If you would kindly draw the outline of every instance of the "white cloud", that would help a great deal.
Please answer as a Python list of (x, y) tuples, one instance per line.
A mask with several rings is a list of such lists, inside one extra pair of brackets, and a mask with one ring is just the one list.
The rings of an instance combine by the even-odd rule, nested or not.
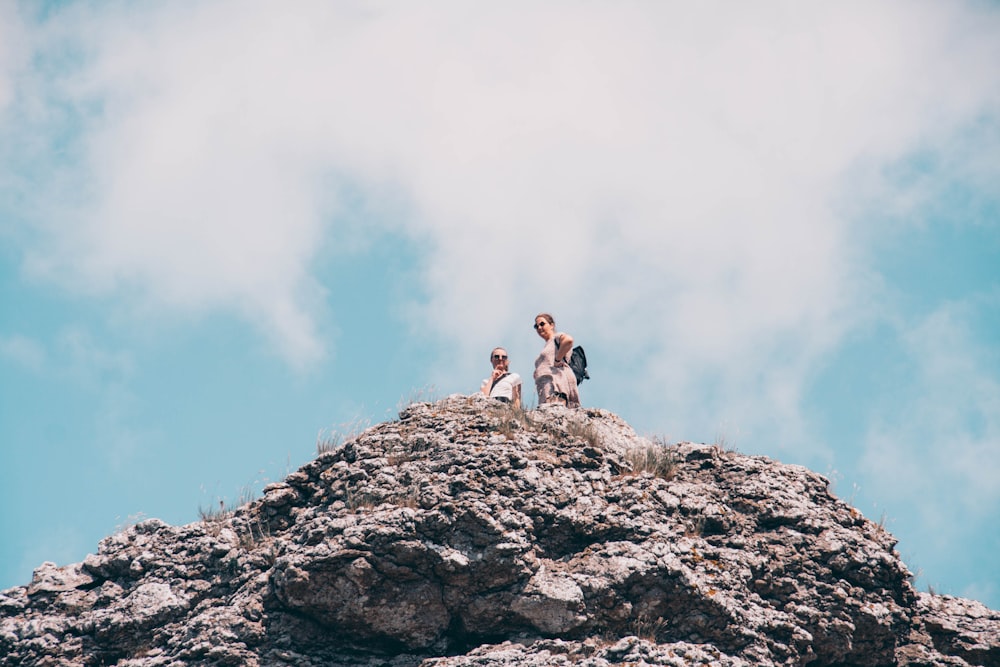
[[(73, 121), (83, 133), (73, 180), (53, 180), (46, 195), (66, 204), (49, 223), (49, 244), (36, 250), (34, 270), (95, 290), (137, 287), (148, 308), (235, 311), (262, 329), (294, 364), (305, 365), (323, 356), (322, 290), (312, 271), (321, 244), (337, 244), (342, 233), (337, 184), (407, 204), (393, 230), (431, 241), (423, 277), (430, 300), (413, 322), (476, 358), (477, 343), (523, 338), (534, 311), (550, 309), (622, 356), (618, 387), (648, 409), (664, 406), (680, 421), (717, 423), (720, 405), (741, 428), (782, 425), (789, 440), (801, 434), (797, 402), (812, 363), (856, 323), (864, 280), (851, 221), (842, 216), (845, 178), (861, 165), (883, 165), (918, 147), (938, 145), (971, 118), (996, 118), (1000, 17), (982, 5), (901, 2), (752, 6), (717, 3), (642, 5), (576, 3), (477, 5), (438, 3), (421, 5), (235, 2), (219, 1), (146, 9), (125, 16), (78, 6), (46, 32), (49, 50), (71, 41), (88, 57), (71, 78), (47, 71), (47, 94), (83, 110)], [(453, 378), (473, 372), (460, 362), (445, 371)], [(705, 400), (705, 383), (715, 386), (715, 399)], [(517, 351), (530, 359), (533, 339)]]
[(84, 386), (95, 388), (103, 388), (109, 384), (118, 385), (128, 379), (134, 368), (133, 356), (127, 351), (112, 348), (112, 343), (98, 341), (90, 331), (84, 328), (73, 326), (61, 330), (53, 346), (53, 357), (59, 361), (53, 364), (51, 370), (60, 376)]
[[(37, 224), (11, 235), (26, 250), (28, 271), (77, 291), (118, 297), (156, 327), (159, 315), (233, 313), (260, 331), (291, 364), (305, 368), (327, 354), (331, 316), (318, 264), (364, 248), (358, 220), (421, 243), (424, 303), (410, 304), (412, 328), (450, 350), (429, 381), (446, 389), (477, 386), (488, 347), (503, 343), (528, 373), (539, 342), (529, 328), (535, 311), (549, 310), (588, 347), (598, 380), (584, 386), (585, 401), (605, 391), (636, 418), (668, 427), (674, 437), (722, 434), (739, 445), (824, 457), (800, 400), (820, 362), (885, 303), (877, 299), (866, 207), (875, 206), (910, 222), (940, 195), (943, 174), (977, 192), (995, 191), (1000, 98), (1000, 12), (987, 3), (920, 1), (809, 3), (394, 3), (236, 0), (133, 4), (69, 2), (44, 24), (25, 23), (14, 2), (0, 0), (0, 208)], [(864, 465), (886, 497), (918, 508), (929, 525), (959, 532), (995, 524), (999, 389), (978, 362), (991, 348), (972, 339), (960, 311), (943, 310), (905, 339), (919, 374), (909, 404), (871, 428)], [(128, 390), (133, 357), (73, 329), (46, 348), (17, 336), (0, 339), (0, 356), (104, 389), (95, 422), (110, 461), (124, 460), (157, 436), (136, 426), (136, 403)], [(882, 176), (915, 153), (935, 156), (932, 183)], [(964, 528), (947, 523), (958, 512), (972, 519)], [(358, 206), (379, 210), (379, 216), (357, 216)], [(395, 342), (402, 332), (374, 332)]]
[(36, 372), (42, 370), (46, 362), (47, 355), (44, 346), (35, 339), (15, 334), (16, 335), (0, 336), (0, 359), (4, 360)]
[(99, 452), (112, 469), (120, 471), (138, 452), (156, 445), (157, 435), (150, 427), (136, 427), (137, 401), (130, 386), (135, 364), (132, 354), (116, 348), (113, 343), (97, 340), (91, 332), (81, 327), (68, 327), (59, 332), (50, 344), (21, 335), (0, 336), (0, 362), (5, 362), (22, 367), (55, 384), (70, 384), (82, 391), (77, 400), (82, 402), (92, 398), (97, 400), (92, 416)]
[(19, 35), (20, 21), (14, 3), (5, 0), (0, 2), (0, 115), (4, 111), (13, 98), (13, 80), (16, 70), (20, 67), (21, 42)]
[(129, 377), (133, 370), (134, 362), (130, 353), (116, 349), (111, 349), (111, 345), (96, 340), (91, 332), (79, 326), (71, 326), (60, 330), (52, 343), (17, 334), (0, 335), (0, 360), (19, 366), (34, 372), (53, 376), (59, 382), (69, 381), (85, 387), (101, 387), (107, 383), (118, 384)]
[(857, 470), (868, 498), (877, 498), (884, 515), (905, 525), (900, 547), (911, 566), (939, 591), (975, 598), (996, 607), (996, 534), (995, 527), (1000, 519), (1000, 492), (995, 481), (1000, 477), (1000, 363), (994, 340), (984, 339), (971, 322), (981, 312), (996, 312), (1000, 299), (994, 295), (942, 306), (909, 331), (903, 329), (899, 339), (911, 375), (895, 378), (896, 394), (878, 399), (878, 418), (870, 424)]
[[(869, 432), (862, 468), (882, 495), (901, 505), (917, 509), (928, 534), (939, 540), (945, 535), (979, 526), (985, 519), (991, 525), (1000, 515), (1000, 489), (995, 482), (1000, 476), (1000, 385), (995, 372), (1000, 363), (995, 348), (988, 347), (973, 334), (968, 325), (970, 304), (954, 304), (942, 307), (902, 338), (916, 375), (902, 391), (904, 405), (882, 411), (885, 416)], [(993, 297), (994, 310), (998, 300)]]

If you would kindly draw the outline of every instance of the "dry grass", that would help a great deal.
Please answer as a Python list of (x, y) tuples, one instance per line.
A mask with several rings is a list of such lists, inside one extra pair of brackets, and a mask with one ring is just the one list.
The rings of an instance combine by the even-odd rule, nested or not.
[(362, 491), (354, 490), (348, 490), (344, 502), (348, 509), (353, 512), (363, 509), (376, 507), (379, 503), (379, 499), (373, 495)]
[(317, 440), (316, 445), (317, 455), (320, 455), (337, 450), (343, 445), (343, 438), (342, 434), (335, 432), (325, 432), (322, 429), (317, 435)]
[(225, 502), (221, 498), (218, 502), (218, 507), (213, 506), (205, 507), (199, 505), (198, 511), (200, 519), (204, 525), (206, 532), (214, 537), (218, 537), (227, 521), (231, 519), (233, 513), (231, 509), (227, 508)]
[(232, 515), (232, 510), (227, 507), (224, 501), (220, 499), (218, 502), (218, 507), (211, 506), (207, 507), (199, 506), (198, 512), (200, 520), (207, 524), (221, 523), (229, 519)]
[(222, 498), (217, 501), (217, 506), (211, 505), (207, 507), (199, 506), (198, 512), (200, 520), (204, 523), (210, 533), (217, 536), (224, 525), (232, 519), (237, 508), (247, 505), (254, 501), (255, 497), (253, 485), (249, 484), (242, 487), (236, 502), (227, 504)]
[(672, 479), (676, 471), (676, 464), (673, 454), (666, 443), (656, 437), (650, 444), (633, 448), (626, 453), (626, 459), (632, 466), (631, 474), (639, 474), (645, 472), (651, 473), (655, 476), (668, 480)]
[(420, 487), (416, 485), (411, 485), (402, 493), (393, 498), (393, 502), (400, 507), (406, 507), (412, 509), (420, 509)]
[(490, 409), (499, 422), (495, 431), (509, 440), (514, 440), (519, 433), (533, 432), (539, 434), (545, 434), (558, 441), (564, 437), (574, 440), (581, 440), (591, 447), (599, 447), (602, 443), (602, 438), (598, 429), (588, 420), (584, 419), (568, 421), (564, 430), (557, 425), (533, 418), (531, 409), (502, 403), (498, 403)]
[(739, 453), (736, 444), (736, 437), (739, 433), (738, 429), (735, 435), (730, 435), (727, 428), (725, 426), (718, 428), (713, 445), (721, 452)]
[(317, 435), (317, 440), (316, 444), (317, 452), (317, 456), (339, 449), (347, 442), (355, 439), (370, 426), (369, 421), (359, 418), (353, 420), (342, 424), (335, 428), (321, 429)]
[(514, 440), (519, 432), (535, 430), (535, 424), (528, 411), (521, 407), (510, 404), (498, 402), (492, 408), (493, 415), (498, 419), (499, 423), (497, 428), (497, 432), (508, 440)]
[(411, 390), (408, 396), (401, 398), (397, 405), (397, 413), (401, 414), (408, 408), (418, 403), (432, 403), (442, 399), (441, 392), (433, 385), (427, 385), (427, 386)]
[(567, 434), (572, 438), (582, 440), (592, 447), (597, 448), (601, 443), (601, 437), (599, 432), (591, 422), (573, 421), (567, 425)]
[(245, 550), (250, 550), (262, 543), (269, 543), (271, 539), (271, 531), (269, 521), (262, 513), (262, 507), (258, 507), (253, 513), (253, 517), (246, 516), (245, 524), (237, 531), (239, 538), (241, 547)]
[(658, 643), (667, 627), (667, 622), (661, 617), (651, 618), (644, 612), (639, 614), (633, 622), (633, 629), (634, 635), (640, 638), (651, 642)]

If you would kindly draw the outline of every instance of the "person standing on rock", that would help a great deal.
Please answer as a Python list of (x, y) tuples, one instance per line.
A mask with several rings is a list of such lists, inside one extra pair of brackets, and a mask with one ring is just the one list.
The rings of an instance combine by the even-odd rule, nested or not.
[(517, 407), (521, 407), (521, 393), (522, 381), (520, 375), (509, 371), (509, 357), (507, 351), (501, 347), (496, 347), (491, 353), (490, 359), (493, 369), (491, 377), (484, 380), (481, 387), (481, 392), (485, 395), (500, 401), (512, 404)]
[(550, 403), (560, 403), (569, 407), (580, 407), (580, 402), (576, 377), (567, 362), (573, 346), (573, 337), (566, 332), (556, 332), (554, 318), (549, 313), (541, 313), (535, 317), (534, 328), (537, 334), (546, 341), (535, 363), (534, 379), (536, 384), (539, 405)]

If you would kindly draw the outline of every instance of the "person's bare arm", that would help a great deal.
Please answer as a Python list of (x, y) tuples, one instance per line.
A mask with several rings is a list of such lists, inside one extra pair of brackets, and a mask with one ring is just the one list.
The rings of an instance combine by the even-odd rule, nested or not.
[(494, 367), (491, 377), (484, 381), (482, 388), (482, 393), (487, 396), (489, 396), (492, 390), (493, 386), (499, 378), (506, 374), (507, 371), (500, 367)]
[(573, 340), (572, 336), (566, 333), (559, 333), (558, 335), (559, 343), (555, 355), (556, 362), (565, 361), (573, 346)]

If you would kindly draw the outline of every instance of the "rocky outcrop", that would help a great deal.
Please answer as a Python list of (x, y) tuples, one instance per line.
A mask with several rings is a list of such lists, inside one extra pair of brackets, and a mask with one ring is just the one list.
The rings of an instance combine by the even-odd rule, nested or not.
[(262, 497), (229, 513), (178, 528), (150, 519), (102, 541), (97, 554), (66, 568), (44, 563), (29, 585), (0, 592), (0, 665), (338, 665), (455, 667), (497, 665), (1000, 665), (1000, 614), (972, 601), (917, 593), (888, 532), (830, 493), (828, 480), (806, 469), (690, 443), (669, 446), (637, 436), (619, 417), (604, 411), (549, 407), (524, 413), (475, 395), (405, 408), (397, 421), (375, 426), (265, 489)]

